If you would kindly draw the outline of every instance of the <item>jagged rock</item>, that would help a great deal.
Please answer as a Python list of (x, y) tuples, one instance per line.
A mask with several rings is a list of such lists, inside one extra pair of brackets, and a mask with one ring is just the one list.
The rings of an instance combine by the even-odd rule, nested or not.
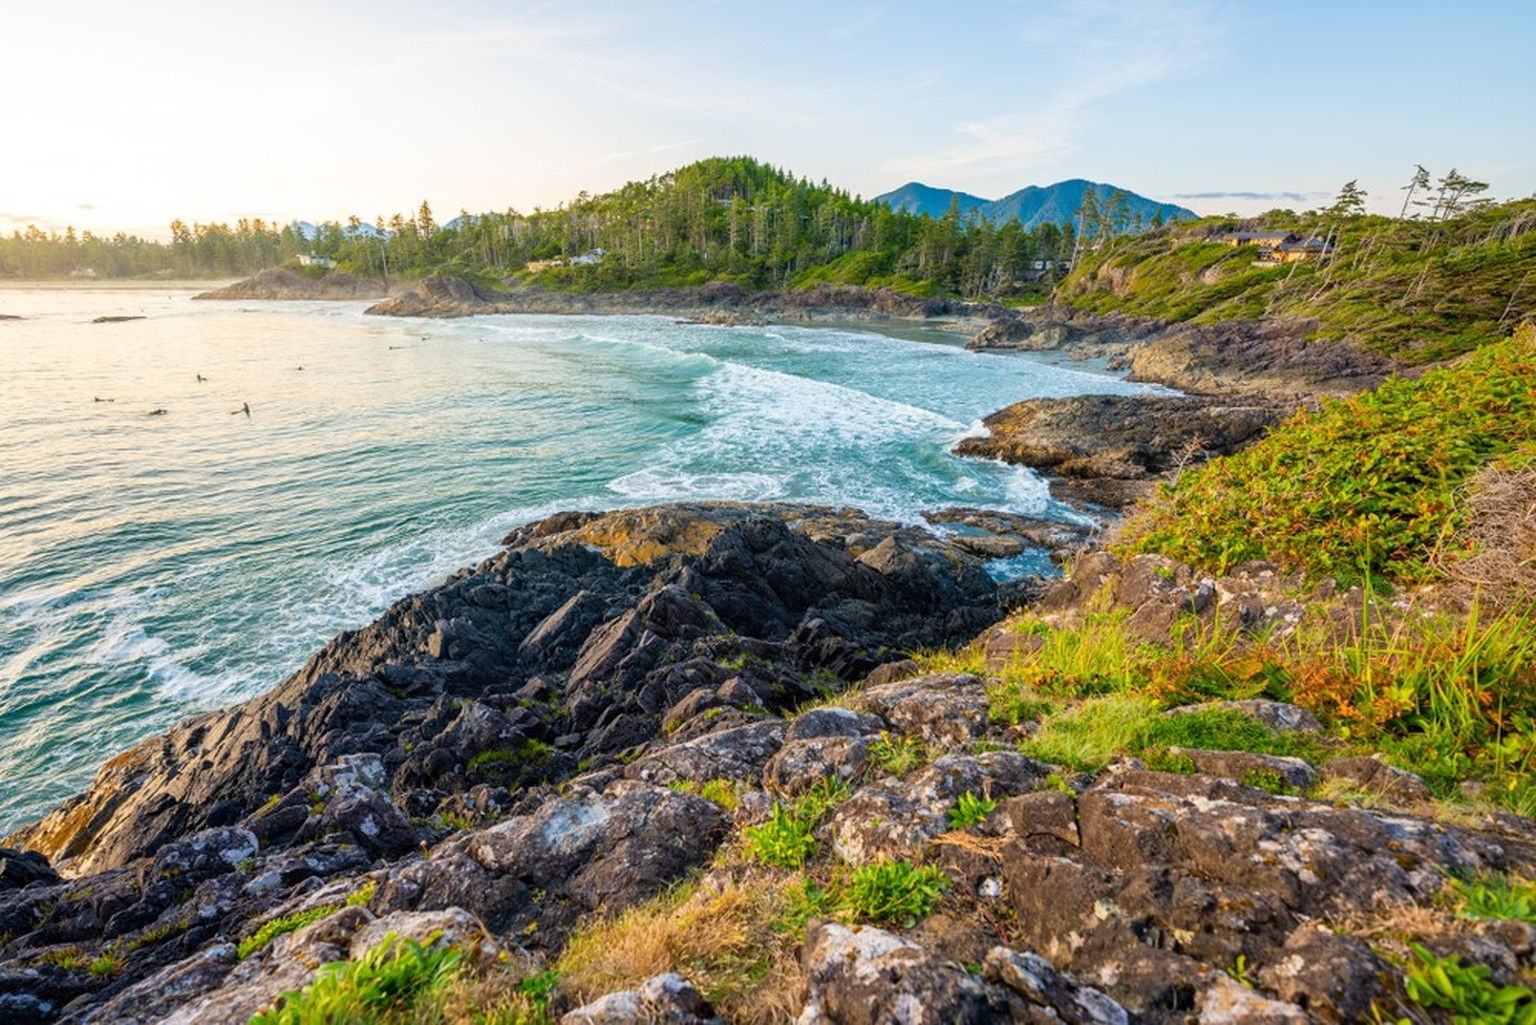
[(646, 980), (638, 990), (612, 993), (565, 1014), (560, 1019), (561, 1025), (724, 1025), (708, 1002), (687, 979), (676, 973), (663, 973)]
[(176, 876), (186, 881), (195, 881), (229, 871), (258, 852), (259, 846), (256, 836), (248, 830), (231, 827), (204, 830), (184, 840), (164, 846), (156, 856), (150, 872), (151, 881)]
[(1014, 404), (983, 418), (988, 435), (963, 438), (954, 448), (956, 454), (1020, 464), (1071, 482), (1070, 486), (1053, 485), (1053, 492), (1066, 497), (1078, 497), (1097, 505), (1120, 508), (1144, 494), (1159, 476), (1245, 448), (1296, 409), (1295, 403), (1257, 397), (1089, 395), (1064, 398), (1033, 398)]
[(461, 908), (475, 915), (487, 928), (499, 933), (509, 929), (515, 917), (529, 902), (529, 888), (516, 877), (494, 875), (466, 854), (450, 851), (393, 868), (379, 886), (371, 906), (379, 914), (405, 910), (425, 911)]
[(911, 677), (877, 686), (867, 686), (848, 700), (849, 708), (880, 718), (899, 733), (911, 735), (936, 751), (943, 751), (963, 746), (985, 733), (988, 702), (983, 681), (975, 675), (960, 673)]
[(851, 738), (875, 735), (886, 728), (886, 722), (877, 716), (864, 714), (845, 708), (830, 706), (809, 710), (797, 716), (786, 725), (784, 737), (786, 743), (826, 737), (842, 737)]
[(988, 954), (982, 970), (985, 980), (1003, 985), (1015, 992), (1027, 1003), (1053, 1015), (1047, 1021), (1059, 1022), (1063, 1025), (1129, 1025), (1129, 1016), (1122, 1006), (1098, 990), (1081, 984), (1065, 973), (1058, 972), (1044, 959), (1032, 953), (1021, 953), (995, 946)]
[[(351, 937), (374, 916), (360, 907), (346, 907), (320, 920), (279, 938), (247, 959), (234, 964), (216, 987), (177, 1007), (160, 1021), (165, 1025), (235, 1025), (249, 1021), (251, 1017), (272, 1005), (287, 990), (299, 989), (310, 982), (320, 965), (349, 959)], [(188, 977), (189, 989), (196, 988), (198, 980), (196, 975)], [(208, 972), (217, 971), (211, 963)]]
[[(38, 851), (74, 875), (119, 866), (206, 827), (238, 822), (268, 844), (290, 843), (310, 819), (309, 796), (296, 792), (313, 769), (352, 755), (376, 755), (403, 786), (399, 805), (426, 791), (408, 814), (429, 816), (442, 796), (482, 784), (531, 786), (569, 771), (577, 759), (611, 758), (659, 743), (659, 715), (701, 684), (677, 667), (710, 659), (725, 640), (760, 659), (737, 675), (772, 708), (792, 707), (813, 695), (797, 681), (813, 670), (862, 673), (887, 653), (961, 640), (998, 617), (997, 589), (975, 557), (921, 530), (809, 506), (698, 505), (552, 517), (514, 533), (505, 552), (429, 591), (403, 599), (370, 626), (338, 637), (283, 685), (245, 704), (200, 716), (106, 763), (89, 790), (8, 841)], [(473, 778), (467, 761), (520, 735), (544, 744), (580, 731), (584, 740), (552, 757), (512, 762), (504, 778)], [(383, 853), (407, 848), (404, 832), (376, 845), (365, 830), (353, 838)], [(543, 701), (517, 696), (536, 678)]]
[(932, 957), (912, 942), (873, 927), (850, 927), (823, 921), (808, 928), (802, 962), (808, 982), (804, 1009), (798, 1019), (799, 1025), (873, 1025), (895, 1021), (915, 1025), (969, 1025), (1011, 1020), (1008, 990), (987, 983), (956, 964)]
[(0, 892), (22, 888), (35, 883), (53, 884), (58, 882), (60, 877), (52, 868), (44, 855), (35, 851), (23, 851), (10, 848), (0, 847)]
[(225, 942), (212, 945), (147, 977), (115, 994), (112, 998), (90, 1009), (81, 1016), (68, 1016), (61, 1020), (67, 1023), (77, 1022), (81, 1025), (99, 1025), (158, 1022), (172, 1015), (181, 1007), (208, 994), (221, 986), (236, 963), (236, 945)]
[(1219, 973), (1209, 975), (1209, 985), (1200, 993), (1197, 1006), (1198, 1020), (1204, 1025), (1307, 1025), (1310, 1019), (1302, 1009), (1293, 1004), (1267, 998), (1253, 989)]
[(1165, 711), (1165, 716), (1196, 714), (1214, 709), (1236, 711), (1250, 716), (1275, 732), (1319, 732), (1323, 728), (1311, 712), (1292, 704), (1265, 699), (1245, 699), (1241, 700), (1215, 701), (1181, 706)]
[(477, 916), (461, 908), (452, 907), (433, 911), (411, 912), (394, 912), (364, 923), (352, 933), (349, 949), (350, 956), (354, 961), (383, 944), (393, 935), (400, 941), (411, 941), (431, 949), (451, 947), (460, 950), (473, 963), (491, 964), (507, 959), (507, 949), (491, 934)]

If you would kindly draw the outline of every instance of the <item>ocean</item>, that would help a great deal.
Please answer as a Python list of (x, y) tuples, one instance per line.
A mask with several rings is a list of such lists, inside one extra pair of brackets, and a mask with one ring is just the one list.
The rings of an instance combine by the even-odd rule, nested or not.
[(100, 762), (190, 714), (238, 701), (276, 685), (335, 633), (366, 624), (394, 600), (491, 554), (509, 529), (559, 510), (613, 508), (691, 499), (789, 500), (858, 507), (873, 515), (917, 523), (923, 510), (960, 504), (1070, 519), (1031, 471), (947, 454), (987, 413), (1025, 397), (1148, 391), (1110, 375), (1025, 355), (968, 353), (961, 337), (915, 327), (890, 333), (840, 327), (683, 325), (664, 317), (489, 316), (445, 321), (364, 317), (364, 303), (194, 302), (193, 291), (167, 287), (0, 289), (0, 341), (0, 836), (86, 786)]

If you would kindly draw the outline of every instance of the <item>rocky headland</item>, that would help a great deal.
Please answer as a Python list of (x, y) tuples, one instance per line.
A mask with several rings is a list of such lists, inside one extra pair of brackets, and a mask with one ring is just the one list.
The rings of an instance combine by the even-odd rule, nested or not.
[(1309, 320), (1228, 321), (1215, 324), (1172, 324), (1117, 315), (1096, 315), (1050, 304), (1029, 310), (1006, 312), (975, 335), (968, 347), (980, 351), (1053, 352), (1075, 359), (1102, 359), (1132, 380), (1163, 385), (1183, 392), (1182, 396), (1088, 397), (1025, 400), (985, 417), (986, 436), (962, 439), (955, 453), (1032, 466), (1051, 477), (1052, 494), (1063, 500), (1109, 511), (1121, 510), (1169, 475), (1248, 445), (1299, 408), (1314, 408), (1320, 399), (1364, 391), (1409, 368), (1346, 343), (1313, 340), (1318, 324)]
[(302, 274), (283, 268), (274, 268), (261, 271), (250, 278), (196, 295), (195, 299), (210, 300), (311, 300), (338, 301), (382, 298), (387, 294), (383, 282), (359, 278), (349, 274), (333, 272), (318, 277)]
[[(543, 985), (549, 1015), (569, 1023), (778, 1019), (808, 1022), (1347, 1022), (1400, 1005), (1404, 984), (1379, 942), (1401, 924), (1434, 955), (1461, 957), (1512, 983), (1536, 964), (1536, 926), (1459, 919), (1440, 911), (1453, 874), (1536, 874), (1536, 824), (1510, 815), (1442, 815), (1416, 777), (1370, 759), (1337, 757), (1318, 739), (1307, 758), (1180, 748), (1178, 770), (1126, 758), (1088, 774), (1018, 753), (1049, 709), (1000, 711), (993, 673), (1041, 643), (1040, 631), (997, 621), (1022, 595), (998, 588), (973, 552), (921, 530), (812, 507), (697, 505), (554, 517), (514, 531), (500, 554), (394, 606), (370, 627), (338, 637), (289, 680), (248, 703), (193, 719), (105, 764), (89, 790), (6, 840), (0, 855), (0, 1018), (21, 1023), (242, 1022), (310, 981), (320, 964), (364, 957), (392, 935), (459, 949), (470, 967), (518, 994)], [(716, 918), (791, 906), (799, 874), (753, 856), (759, 832), (817, 793), (805, 879), (829, 881), (877, 864), (920, 864), (935, 873), (931, 907), (904, 917), (811, 907), (798, 931), (746, 930), (721, 957), (775, 957), (742, 993), (714, 978), (708, 949), (629, 976), (581, 973), (569, 952), (619, 912), (680, 914), (702, 901)], [(1117, 609), (1146, 641), (1168, 643), (1185, 615), (1283, 637), (1308, 599), (1300, 582), (1257, 564), (1216, 581), (1152, 555), (1121, 563), (1097, 554), (1048, 589), (1034, 614), (1063, 625)], [(1316, 721), (1296, 706), (1254, 701), (1221, 707), (1267, 736), (1315, 736)], [(979, 636), (990, 669), (936, 672), (904, 657)], [(968, 794), (983, 810), (957, 819)], [(1358, 617), (1344, 596), (1339, 623)]]
[(760, 323), (768, 320), (807, 322), (821, 321), (900, 320), (940, 321), (971, 326), (972, 330), (1002, 313), (1004, 308), (993, 304), (911, 297), (888, 289), (840, 288), (825, 286), (805, 290), (751, 291), (730, 283), (714, 282), (695, 288), (583, 293), (548, 291), (535, 287), (504, 291), (485, 288), (454, 276), (432, 276), (368, 308), (367, 314), (391, 316), (452, 317), (491, 314), (636, 314), (663, 315), (714, 324)]

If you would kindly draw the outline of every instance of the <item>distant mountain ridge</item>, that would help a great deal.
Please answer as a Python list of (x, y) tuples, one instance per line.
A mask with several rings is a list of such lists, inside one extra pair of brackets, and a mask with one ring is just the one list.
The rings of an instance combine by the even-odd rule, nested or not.
[(967, 193), (933, 187), (914, 181), (875, 197), (874, 201), (917, 215), (926, 214), (936, 218), (948, 212), (952, 199), (958, 200), (962, 217), (973, 211), (996, 225), (1016, 218), (1028, 230), (1045, 223), (1065, 224), (1072, 221), (1090, 188), (1094, 190), (1097, 200), (1103, 205), (1115, 191), (1124, 192), (1128, 201), (1128, 215), (1133, 222), (1140, 216), (1141, 223), (1150, 224), (1159, 213), (1164, 221), (1196, 218), (1194, 211), (1174, 204), (1158, 202), (1111, 184), (1071, 178), (1048, 186), (1029, 186), (996, 200), (989, 200)]

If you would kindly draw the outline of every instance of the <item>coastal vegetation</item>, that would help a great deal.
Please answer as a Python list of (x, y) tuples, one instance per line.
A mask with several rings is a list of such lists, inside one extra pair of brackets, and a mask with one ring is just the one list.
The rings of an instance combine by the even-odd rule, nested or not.
[(33, 229), (0, 239), (0, 277), (64, 277), (76, 272), (112, 277), (240, 275), (313, 256), (335, 262), (337, 269), (360, 276), (395, 281), (441, 272), (486, 282), (535, 282), (545, 287), (586, 291), (697, 285), (720, 279), (753, 288), (794, 288), (826, 283), (894, 288), (915, 294), (1005, 295), (1020, 290), (1036, 268), (1068, 259), (1074, 246), (1074, 227), (1048, 222), (1028, 231), (1015, 220), (996, 226), (978, 216), (963, 218), (956, 204), (942, 217), (915, 216), (744, 157), (707, 159), (597, 197), (583, 193), (553, 210), (465, 213), (441, 225), (426, 202), (413, 215), (317, 225), (312, 232), (253, 219), (233, 225), (172, 223), (170, 243)]
[[(1092, 313), (1116, 312), (1156, 320), (1202, 323), (1282, 317), (1316, 319), (1319, 339), (1345, 339), (1412, 365), (1450, 358), (1504, 334), (1536, 313), (1536, 198), (1502, 203), (1476, 202), (1481, 183), (1469, 182), (1452, 171), (1426, 215), (1390, 217), (1363, 214), (1360, 198), (1346, 190), (1330, 209), (1303, 213), (1280, 209), (1248, 221), (1212, 216), (1133, 236), (1117, 236), (1083, 246), (1072, 269), (1056, 290), (1057, 300)], [(1232, 233), (1285, 232), (1326, 244), (1327, 252), (1291, 262), (1258, 259), (1255, 245), (1229, 245)]]

